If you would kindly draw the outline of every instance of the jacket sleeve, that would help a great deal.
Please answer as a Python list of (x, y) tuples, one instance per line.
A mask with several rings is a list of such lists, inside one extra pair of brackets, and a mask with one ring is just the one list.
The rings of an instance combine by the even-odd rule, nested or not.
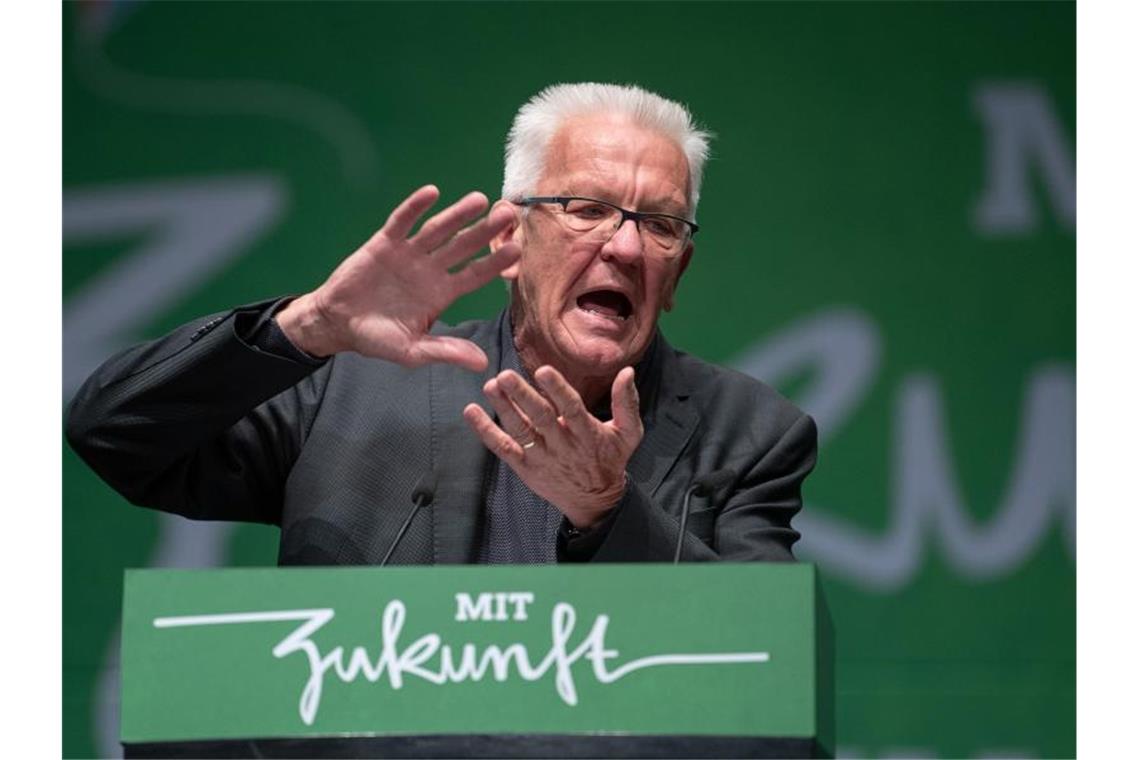
[(265, 302), (208, 317), (184, 326), (161, 339), (126, 350), (107, 361), (86, 381), (70, 405), (66, 422), (66, 436), (73, 449), (98, 475), (130, 502), (194, 518), (279, 523), (284, 484), (320, 404), (332, 364), (303, 363), (261, 350), (245, 339), (276, 302)]
[[(801, 485), (815, 465), (817, 452), (817, 430), (811, 416), (802, 414), (758, 460), (743, 470), (720, 505), (690, 513), (689, 526), (704, 520), (714, 520), (713, 543), (711, 547), (687, 530), (681, 557), (685, 561), (794, 561), (792, 546), (800, 535), (791, 525), (791, 520), (802, 506)], [(680, 520), (657, 505), (631, 480), (625, 496), (604, 538), (592, 556), (593, 562), (669, 562), (673, 559)]]

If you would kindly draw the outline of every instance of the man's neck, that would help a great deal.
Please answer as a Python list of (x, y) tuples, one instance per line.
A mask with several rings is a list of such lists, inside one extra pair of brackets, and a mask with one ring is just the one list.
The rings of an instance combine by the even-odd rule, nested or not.
[(616, 372), (606, 375), (590, 375), (573, 371), (547, 356), (537, 347), (538, 342), (519, 332), (520, 322), (519, 318), (512, 310), (508, 317), (511, 321), (511, 334), (514, 347), (520, 362), (529, 379), (533, 380), (536, 370), (542, 366), (549, 365), (559, 371), (580, 396), (587, 409), (594, 411), (600, 408), (608, 408), (611, 388)]
[(545, 360), (536, 352), (520, 346), (516, 342), (516, 348), (521, 362), (529, 377), (533, 378), (536, 370), (545, 365), (550, 365), (560, 372), (581, 397), (587, 409), (593, 411), (599, 408), (608, 406), (611, 387), (616, 373), (608, 376), (591, 376), (575, 374), (553, 361)]

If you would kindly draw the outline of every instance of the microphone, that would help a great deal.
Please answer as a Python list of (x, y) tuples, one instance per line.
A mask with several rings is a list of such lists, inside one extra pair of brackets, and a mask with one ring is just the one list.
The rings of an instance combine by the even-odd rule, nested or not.
[(412, 492), (413, 507), (409, 512), (397, 535), (380, 563), (381, 568), (387, 564), (396, 548), (402, 540), (415, 516), (421, 508), (432, 503), (437, 485), (437, 476), (434, 470), (429, 470), (420, 478)]
[(695, 478), (685, 493), (673, 563), (679, 563), (681, 556), (692, 496), (708, 496), (731, 484), (737, 477), (736, 471), (730, 467), (721, 469)]

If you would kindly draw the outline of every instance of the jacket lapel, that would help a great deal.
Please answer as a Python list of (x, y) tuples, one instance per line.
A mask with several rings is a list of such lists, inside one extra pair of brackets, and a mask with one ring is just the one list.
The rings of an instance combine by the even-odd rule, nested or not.
[(645, 376), (644, 387), (639, 386), (642, 403), (642, 416), (645, 428), (643, 440), (631, 458), (628, 467), (631, 476), (647, 494), (654, 495), (675, 464), (695, 430), (699, 421), (699, 416), (688, 402), (690, 391), (688, 381), (676, 358), (674, 350), (659, 332), (650, 359), (642, 371)]
[(435, 564), (458, 564), (474, 562), (479, 539), (485, 494), (487, 468), (492, 456), (462, 416), (463, 408), (472, 401), (486, 406), (481, 388), (499, 366), (499, 348), (497, 338), (498, 320), (481, 324), (469, 338), (485, 350), (489, 360), (487, 372), (479, 374), (450, 365), (432, 365), (430, 373), (431, 435), (431, 460), (438, 476), (436, 496), (432, 511)]

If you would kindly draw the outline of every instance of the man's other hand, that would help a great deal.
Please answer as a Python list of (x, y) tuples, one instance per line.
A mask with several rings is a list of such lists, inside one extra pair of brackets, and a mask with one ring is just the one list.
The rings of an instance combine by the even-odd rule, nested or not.
[(464, 409), (464, 417), (486, 446), (513, 469), (530, 489), (560, 510), (575, 528), (586, 529), (600, 521), (621, 499), (626, 489), (626, 465), (641, 441), (644, 432), (632, 367), (623, 368), (615, 377), (611, 392), (612, 420), (603, 422), (591, 414), (571, 384), (552, 366), (542, 366), (534, 373), (542, 395), (515, 372), (508, 369), (485, 383), (484, 392), (499, 418), (498, 426), (481, 406), (470, 404)]
[(510, 241), (483, 258), (472, 258), (515, 219), (511, 209), (504, 207), (473, 223), (489, 206), (483, 193), (473, 192), (428, 219), (413, 236), (410, 232), (417, 221), (439, 198), (439, 189), (430, 184), (414, 192), (393, 211), (384, 226), (344, 261), (319, 288), (292, 301), (276, 317), (279, 327), (298, 348), (314, 356), (328, 356), (346, 350), (412, 367), (434, 362), (452, 363), (477, 372), (485, 370), (488, 360), (481, 348), (468, 340), (429, 334), (430, 327), (455, 299), (488, 283), (520, 257), (519, 247)]

